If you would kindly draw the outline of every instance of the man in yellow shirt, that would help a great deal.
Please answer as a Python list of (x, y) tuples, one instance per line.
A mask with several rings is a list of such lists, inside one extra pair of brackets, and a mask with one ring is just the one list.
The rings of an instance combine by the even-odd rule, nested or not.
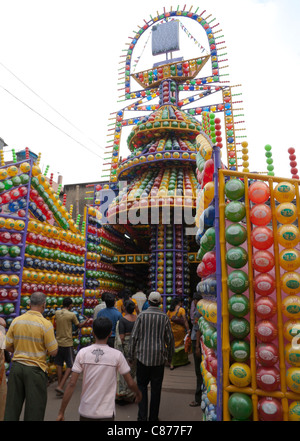
[[(87, 319), (81, 323), (79, 322), (75, 313), (71, 311), (74, 303), (70, 297), (63, 298), (63, 308), (55, 312), (56, 339), (58, 344), (58, 351), (54, 361), (57, 369), (58, 385), (55, 390), (59, 395), (63, 395), (64, 391), (63, 390), (64, 385), (68, 378), (71, 372), (75, 357), (74, 353), (72, 331), (72, 324), (80, 328), (86, 325)], [(66, 370), (63, 376), (63, 369), (64, 361), (66, 364)]]
[(36, 292), (31, 294), (30, 301), (30, 310), (13, 320), (6, 334), (6, 349), (13, 353), (12, 364), (9, 375), (6, 406), (4, 420), (7, 421), (18, 421), (25, 400), (24, 421), (43, 421), (47, 402), (47, 372), (46, 358), (48, 353), (51, 356), (56, 356), (58, 345), (55, 337), (52, 323), (44, 318), (42, 314), (46, 305), (46, 296), (41, 292)]

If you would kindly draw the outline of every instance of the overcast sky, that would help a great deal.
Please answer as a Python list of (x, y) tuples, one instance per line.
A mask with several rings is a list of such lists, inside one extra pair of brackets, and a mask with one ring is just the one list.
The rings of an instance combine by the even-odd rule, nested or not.
[[(60, 173), (65, 184), (100, 181), (102, 174), (103, 155), (108, 144), (111, 113), (123, 108), (127, 103), (119, 102), (123, 86), (118, 84), (118, 71), (122, 67), (120, 55), (124, 55), (130, 40), (144, 23), (165, 9), (191, 9), (200, 13), (205, 10), (204, 17), (211, 14), (210, 20), (215, 18), (214, 24), (219, 23), (225, 43), (229, 68), (222, 71), (231, 74), (223, 79), (230, 80), (231, 85), (242, 84), (238, 91), (244, 94), (238, 98), (242, 103), (247, 139), (249, 146), (250, 170), (266, 171), (264, 145), (271, 144), (276, 175), (291, 177), (287, 148), (292, 147), (296, 148), (298, 164), (300, 168), (299, 127), (300, 88), (299, 83), (300, 60), (299, 39), (300, 0), (272, 0), (268, 1), (252, 0), (213, 0), (182, 4), (152, 0), (105, 1), (99, 0), (0, 0), (1, 34), (0, 49), (0, 135), (8, 145), (5, 149), (5, 160), (11, 159), (11, 149), (18, 151), (28, 146), (33, 152), (42, 154), (41, 163), (42, 170), (49, 166), (48, 176), (53, 172), (55, 180)], [(151, 66), (152, 61), (147, 56), (151, 42), (146, 43), (149, 31), (136, 47), (132, 59), (142, 58), (135, 71)], [(200, 50), (185, 34), (180, 34), (180, 47), (185, 58), (201, 56)], [(186, 19), (181, 21), (199, 43), (208, 48), (205, 32), (192, 20)], [(128, 132), (121, 138), (124, 146)], [(126, 155), (126, 149), (123, 145), (122, 150)], [(200, 100), (197, 105), (205, 105)], [(139, 89), (137, 83), (133, 90)]]

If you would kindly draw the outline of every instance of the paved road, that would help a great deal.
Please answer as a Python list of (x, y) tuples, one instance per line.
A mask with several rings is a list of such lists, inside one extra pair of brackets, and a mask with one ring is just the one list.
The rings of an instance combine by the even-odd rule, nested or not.
[[(192, 357), (190, 356), (191, 363), (189, 365), (180, 367), (171, 371), (166, 366), (165, 371), (159, 417), (160, 421), (202, 421), (202, 413), (200, 407), (193, 408), (188, 405), (194, 398), (194, 387), (196, 383), (194, 372), (194, 367), (192, 361)], [(49, 385), (48, 390), (48, 398), (45, 421), (55, 421), (59, 410), (61, 399), (56, 396), (55, 388), (57, 384), (56, 382)], [(116, 405), (116, 421), (137, 421), (137, 405), (133, 403), (134, 404)], [(78, 421), (78, 411), (81, 389), (81, 381), (79, 380), (75, 391), (65, 413), (66, 421)]]

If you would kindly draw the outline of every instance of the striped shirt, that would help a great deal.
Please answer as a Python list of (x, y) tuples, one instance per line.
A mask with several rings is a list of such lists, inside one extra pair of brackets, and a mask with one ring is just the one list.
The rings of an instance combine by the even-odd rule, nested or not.
[(13, 345), (14, 353), (12, 361), (14, 361), (31, 366), (37, 366), (39, 367), (44, 371), (48, 370), (46, 362), (47, 352), (51, 352), (56, 350), (58, 346), (55, 337), (52, 323), (44, 318), (40, 312), (30, 310), (20, 316), (15, 318), (12, 322), (6, 334), (6, 345)]
[(163, 311), (157, 307), (150, 306), (149, 308), (138, 315), (131, 334), (129, 350), (129, 360), (133, 360), (136, 358), (143, 364), (147, 366), (156, 366), (164, 364), (166, 360), (171, 361), (174, 350), (174, 339), (169, 319)]

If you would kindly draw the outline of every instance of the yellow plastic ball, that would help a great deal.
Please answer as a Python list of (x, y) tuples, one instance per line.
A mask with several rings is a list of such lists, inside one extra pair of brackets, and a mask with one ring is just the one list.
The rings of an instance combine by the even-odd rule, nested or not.
[(294, 338), (298, 335), (300, 335), (300, 320), (299, 320), (292, 319), (285, 322), (283, 326), (283, 334), (285, 338), (287, 341), (292, 342), (293, 338)]
[(231, 383), (238, 387), (245, 387), (249, 385), (251, 381), (251, 371), (248, 365), (244, 363), (234, 363), (230, 366), (229, 373), (229, 378), (231, 382)]
[(280, 266), (285, 270), (288, 271), (295, 271), (300, 265), (300, 253), (297, 249), (293, 248), (289, 248), (281, 251), (279, 255)]
[[(293, 366), (300, 367), (300, 337), (299, 339), (299, 343), (295, 344), (293, 342), (285, 346), (285, 358), (287, 363)], [(296, 337), (295, 341), (297, 339)]]
[(13, 165), (7, 168), (7, 172), (10, 177), (13, 177), (17, 175), (18, 173), (18, 168), (15, 166)]
[(20, 166), (20, 171), (23, 173), (28, 173), (30, 170), (30, 164), (27, 162), (23, 162), (25, 163), (21, 163)]
[(275, 210), (275, 215), (277, 220), (282, 224), (290, 224), (294, 222), (296, 220), (297, 216), (296, 206), (290, 202), (285, 202), (278, 205)]
[(36, 177), (41, 174), (41, 170), (39, 166), (35, 165), (32, 168), (32, 174), (35, 178)]
[[(281, 287), (284, 292), (290, 296), (294, 296), (300, 292), (300, 275), (299, 273), (294, 271), (295, 272), (288, 272), (284, 273), (281, 277)], [(299, 300), (300, 302), (300, 297)]]
[(282, 225), (277, 231), (277, 237), (279, 244), (286, 248), (294, 248), (298, 243), (300, 239), (300, 233), (298, 228), (294, 225), (290, 224), (285, 224), (287, 225)]
[(0, 180), (3, 180), (7, 178), (8, 176), (7, 170), (5, 169), (0, 169)]
[(289, 406), (288, 416), (288, 420), (291, 421), (300, 421), (300, 401), (293, 401)]
[(300, 297), (296, 296), (287, 296), (282, 302), (282, 309), (283, 313), (287, 318), (294, 319), (299, 319), (300, 317)]
[(287, 385), (292, 391), (296, 393), (300, 393), (300, 368), (298, 367), (290, 367), (286, 372), (286, 379)]
[(274, 190), (274, 196), (277, 201), (281, 203), (286, 202), (290, 202), (294, 199), (295, 195), (295, 189), (294, 185), (288, 182), (280, 182), (282, 183), (278, 183)]

